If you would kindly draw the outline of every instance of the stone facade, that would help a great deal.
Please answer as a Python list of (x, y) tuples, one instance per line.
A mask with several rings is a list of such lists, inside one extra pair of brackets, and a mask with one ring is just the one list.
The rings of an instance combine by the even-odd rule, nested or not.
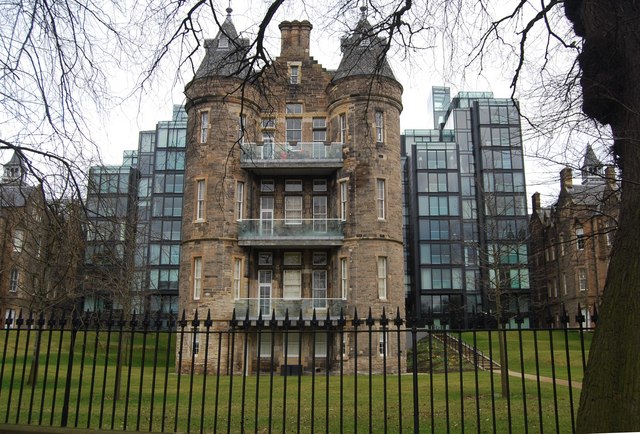
[[(230, 59), (242, 66), (242, 61), (225, 52), (228, 46), (244, 47), (228, 16), (219, 35), (207, 44), (207, 54), (193, 81), (186, 86), (188, 120), (180, 279), (180, 303), (188, 315), (214, 319), (207, 350), (207, 368), (232, 373), (277, 370), (339, 369), (340, 359), (346, 372), (369, 370), (369, 353), (374, 371), (396, 371), (404, 369), (404, 360), (398, 365), (398, 351), (403, 353), (404, 339), (394, 332), (391, 320), (386, 337), (380, 320), (367, 324), (365, 317), (370, 314), (374, 318), (404, 316), (400, 126), (402, 88), (385, 63), (379, 71), (373, 59), (378, 38), (366, 36), (369, 25), (363, 16), (354, 34), (343, 42), (343, 61), (337, 71), (327, 71), (309, 55), (310, 22), (281, 22), (282, 54), (255, 80), (244, 80), (245, 68), (230, 69), (215, 63)], [(198, 353), (195, 369), (204, 370), (205, 333), (194, 336), (192, 326), (183, 340), (183, 370), (192, 363), (188, 354)], [(357, 70), (351, 66), (355, 55), (364, 56)], [(362, 320), (357, 334), (353, 331), (356, 312)], [(239, 332), (228, 332), (234, 314)], [(345, 43), (370, 38), (367, 44)], [(260, 322), (275, 319), (273, 326)], [(229, 36), (238, 44), (223, 41)]]
[(601, 163), (594, 159), (593, 152), (589, 147), (582, 170), (582, 185), (574, 185), (571, 168), (566, 168), (561, 171), (560, 193), (555, 204), (548, 208), (541, 207), (539, 192), (533, 195), (532, 202), (530, 259), (534, 303), (539, 325), (545, 325), (550, 320), (556, 326), (561, 326), (563, 313), (567, 312), (568, 326), (579, 326), (575, 316), (581, 313), (585, 318), (583, 325), (590, 328), (594, 326), (591, 317), (601, 301), (605, 283), (613, 237), (616, 226), (619, 198), (614, 169), (610, 167), (603, 171)]

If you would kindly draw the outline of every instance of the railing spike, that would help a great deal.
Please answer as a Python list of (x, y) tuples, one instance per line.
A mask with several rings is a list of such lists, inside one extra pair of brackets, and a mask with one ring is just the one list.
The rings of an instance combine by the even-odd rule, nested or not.
[(198, 309), (196, 309), (193, 320), (192, 321), (192, 327), (196, 328), (200, 326), (199, 313)]
[(402, 326), (403, 324), (403, 320), (400, 315), (400, 311), (398, 306), (396, 309), (396, 315), (394, 320), (394, 324), (398, 327)]
[(584, 324), (586, 320), (585, 316), (582, 314), (582, 310), (581, 305), (582, 304), (578, 303), (577, 308), (577, 313), (575, 317), (576, 323), (578, 323), (579, 327), (581, 328), (586, 324)]
[(238, 321), (236, 315), (236, 310), (237, 309), (233, 308), (232, 313), (232, 317), (229, 324), (233, 330), (238, 325)]

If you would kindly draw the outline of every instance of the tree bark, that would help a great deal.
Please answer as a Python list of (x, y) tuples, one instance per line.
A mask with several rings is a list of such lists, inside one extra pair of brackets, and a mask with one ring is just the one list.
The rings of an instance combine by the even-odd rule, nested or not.
[[(640, 158), (638, 144), (634, 148), (629, 147), (625, 153), (621, 206), (618, 231), (614, 243), (599, 318), (589, 354), (589, 360), (585, 374), (578, 416), (577, 431), (581, 433), (592, 432), (640, 431), (640, 255), (637, 248), (640, 237)], [(636, 121), (635, 134), (640, 133), (640, 122)]]
[(640, 256), (638, 247), (640, 240), (640, 86), (637, 81), (640, 76), (640, 25), (640, 4), (633, 0), (565, 0), (566, 16), (573, 22), (576, 34), (584, 38), (583, 50), (579, 57), (582, 70), (583, 108), (586, 114), (604, 124), (610, 124), (614, 137), (613, 150), (620, 170), (622, 191), (618, 229), (615, 238), (599, 318), (590, 351), (588, 365), (584, 377), (577, 422), (577, 433), (594, 432), (640, 431)]

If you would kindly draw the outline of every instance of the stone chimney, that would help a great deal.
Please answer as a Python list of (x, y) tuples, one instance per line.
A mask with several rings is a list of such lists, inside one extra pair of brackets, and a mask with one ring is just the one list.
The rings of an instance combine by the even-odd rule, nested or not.
[(573, 185), (573, 180), (572, 171), (570, 168), (566, 167), (560, 171), (560, 185), (561, 189), (572, 189)]
[(313, 27), (308, 20), (300, 21), (295, 21), (285, 21), (280, 23), (279, 27), (281, 31), (281, 51), (280, 56), (296, 56), (300, 57), (305, 56), (309, 56), (310, 38), (310, 32)]
[(540, 194), (541, 193), (537, 192), (532, 195), (532, 213), (535, 214), (539, 211), (541, 206)]
[(607, 166), (605, 169), (605, 179), (608, 185), (611, 189), (615, 189), (617, 184), (617, 178), (615, 170), (616, 169), (612, 166)]

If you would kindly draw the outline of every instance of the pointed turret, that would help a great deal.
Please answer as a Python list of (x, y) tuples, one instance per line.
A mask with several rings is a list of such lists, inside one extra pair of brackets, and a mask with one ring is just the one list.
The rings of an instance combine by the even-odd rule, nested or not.
[(249, 64), (245, 59), (250, 47), (248, 39), (240, 37), (232, 21), (231, 16), (232, 8), (226, 8), (227, 16), (215, 38), (205, 40), (205, 44), (206, 53), (202, 62), (195, 75), (194, 80), (199, 78), (215, 76), (223, 76), (228, 77), (232, 76), (245, 77), (249, 74)]
[(361, 8), (362, 15), (355, 29), (351, 35), (343, 38), (341, 44), (342, 59), (333, 79), (334, 81), (347, 77), (365, 75), (374, 75), (387, 77), (395, 80), (395, 77), (386, 59), (386, 53), (388, 46), (387, 40), (378, 36), (375, 30), (368, 21), (366, 17), (366, 6)]
[(581, 168), (582, 178), (582, 184), (587, 184), (588, 182), (596, 180), (601, 182), (603, 177), (603, 169), (604, 167), (602, 163), (598, 158), (593, 150), (592, 146), (589, 144), (586, 149), (584, 157), (583, 164)]
[(18, 152), (14, 152), (9, 162), (4, 165), (4, 171), (2, 181), (2, 183), (6, 184), (11, 183), (22, 183), (24, 180), (25, 171), (24, 164)]

